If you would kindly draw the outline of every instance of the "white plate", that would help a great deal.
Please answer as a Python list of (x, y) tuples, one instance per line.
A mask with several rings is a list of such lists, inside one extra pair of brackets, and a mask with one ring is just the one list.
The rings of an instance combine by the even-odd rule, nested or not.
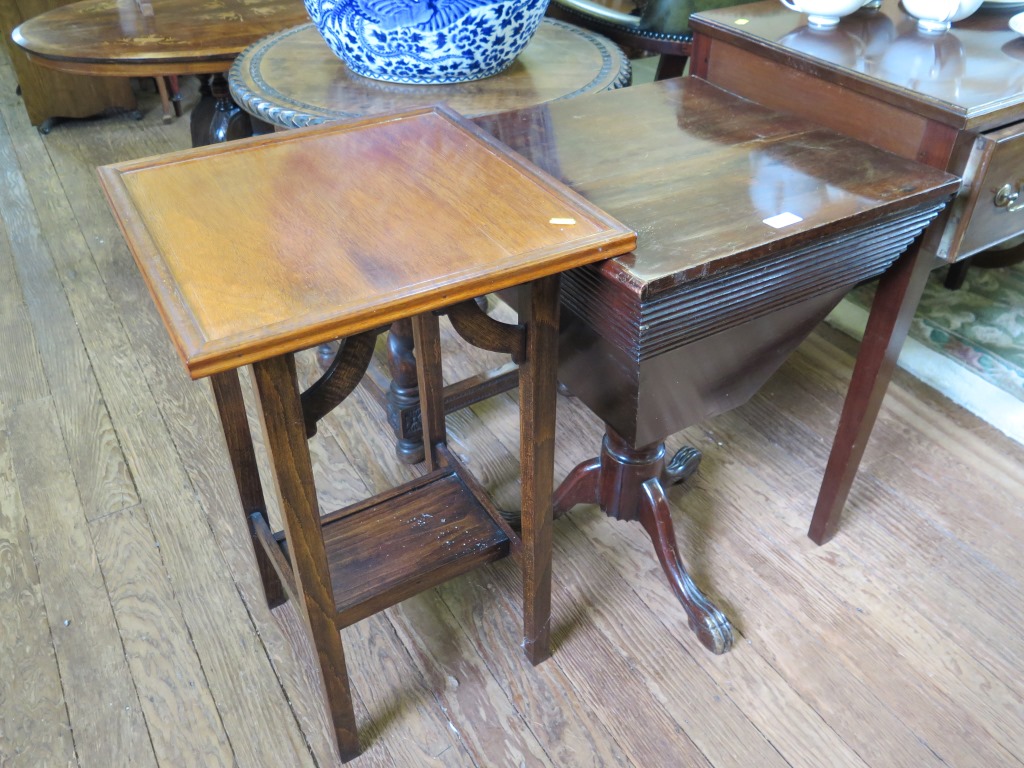
[(1024, 0), (986, 0), (982, 3), (982, 7), (1006, 10), (1024, 7)]
[(1008, 22), (1011, 29), (1019, 35), (1024, 36), (1024, 13), (1020, 13), (1011, 17)]

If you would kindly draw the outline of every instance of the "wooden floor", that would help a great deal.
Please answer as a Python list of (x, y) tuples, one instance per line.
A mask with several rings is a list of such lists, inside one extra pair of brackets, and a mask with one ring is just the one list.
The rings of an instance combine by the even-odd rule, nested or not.
[[(355, 766), (1020, 766), (1024, 758), (1024, 451), (920, 384), (900, 375), (888, 397), (837, 539), (819, 549), (804, 536), (854, 352), (847, 340), (822, 327), (749, 405), (672, 438), (672, 448), (693, 442), (706, 457), (697, 478), (671, 493), (682, 553), (699, 583), (735, 623), (739, 637), (731, 654), (713, 658), (691, 636), (639, 525), (613, 522), (583, 506), (555, 525), (554, 657), (531, 669), (519, 649), (516, 571), (506, 562), (435, 589), (344, 631), (364, 751)], [(0, 698), (0, 766), (326, 766), (334, 764), (323, 708), (310, 683), (311, 652), (290, 605), (271, 613), (262, 602), (207, 383), (191, 384), (175, 356), (101, 195), (94, 166), (187, 146), (187, 120), (164, 126), (154, 103), (141, 123), (122, 117), (63, 125), (44, 138), (27, 123), (9, 66), (0, 62)], [(410, 476), (410, 469), (394, 464), (377, 407), (362, 393), (330, 418), (314, 446), (325, 509)], [(505, 499), (515, 494), (515, 407), (505, 396), (452, 419), (457, 447)], [(557, 476), (598, 451), (601, 427), (576, 401), (560, 400)], [(456, 355), (453, 372), (478, 369), (488, 361)]]

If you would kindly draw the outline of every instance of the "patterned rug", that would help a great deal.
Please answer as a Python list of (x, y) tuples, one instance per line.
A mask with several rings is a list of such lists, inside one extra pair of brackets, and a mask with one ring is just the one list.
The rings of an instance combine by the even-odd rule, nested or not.
[[(931, 275), (900, 360), (900, 366), (987, 421), (1017, 441), (1024, 444), (1024, 263), (1016, 266), (996, 269), (970, 268), (962, 289), (952, 292), (942, 285), (947, 270), (937, 270)], [(857, 338), (861, 337), (874, 290), (873, 284), (856, 288), (828, 319), (831, 324)]]

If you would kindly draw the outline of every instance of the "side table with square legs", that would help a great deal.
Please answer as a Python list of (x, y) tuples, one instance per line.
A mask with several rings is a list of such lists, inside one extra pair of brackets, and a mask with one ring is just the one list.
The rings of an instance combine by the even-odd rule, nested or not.
[[(306, 622), (319, 659), (321, 681), (343, 760), (359, 752), (340, 629), (434, 585), (510, 554), (520, 565), (523, 579), (524, 651), (537, 664), (550, 654), (551, 543), (559, 273), (626, 252), (636, 245), (632, 232), (450, 111), (434, 108), (309, 131), (280, 134), (105, 167), (100, 174), (109, 200), (173, 341), (193, 378), (210, 376), (266, 596), (271, 606), (292, 598)], [(428, 470), (417, 480), (321, 517), (307, 438), (315, 434), (317, 421), (346, 397), (367, 367), (377, 331), (400, 318), (411, 318), (417, 343)], [(446, 445), (440, 386), (441, 364), (437, 313), (482, 294), (515, 286), (523, 296), (519, 325), (502, 325), (480, 313), (471, 324), (519, 363), (523, 522), (519, 534), (504, 522), (487, 496)], [(273, 480), (284, 521), (282, 533), (272, 533), (236, 370), (250, 364)], [(339, 364), (300, 394), (293, 353), (343, 336)]]

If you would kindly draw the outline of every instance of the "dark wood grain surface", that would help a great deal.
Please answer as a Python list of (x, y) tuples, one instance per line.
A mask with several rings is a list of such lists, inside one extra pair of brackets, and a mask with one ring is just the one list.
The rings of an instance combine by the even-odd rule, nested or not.
[[(959, 129), (981, 130), (1005, 124), (1018, 113), (1024, 100), (1024, 40), (1009, 28), (1008, 21), (1015, 9), (985, 6), (941, 36), (917, 32), (916, 22), (896, 0), (885, 0), (879, 10), (863, 9), (842, 19), (838, 25), (828, 30), (809, 28), (806, 16), (789, 10), (774, 0), (765, 1), (700, 13), (693, 20), (694, 29), (710, 39), (727, 40), (741, 50), (794, 65), (805, 73), (840, 85), (846, 91), (868, 95), (898, 108), (911, 107), (922, 116), (944, 122)], [(733, 62), (721, 57), (714, 66), (742, 68), (751, 83), (762, 80), (772, 69), (745, 67), (745, 57)], [(866, 122), (877, 118), (878, 114), (863, 113), (858, 116)], [(771, 49), (771, 55), (759, 49)]]
[[(812, 243), (847, 226), (944, 195), (957, 186), (951, 178), (888, 155), (793, 116), (764, 108), (700, 81), (691, 79), (645, 85), (562, 103), (478, 118), (475, 122), (609, 212), (639, 229), (637, 251), (604, 264), (611, 280), (631, 285), (648, 299), (695, 278), (704, 278), (782, 249)], [(788, 211), (801, 219), (778, 229), (765, 220)]]
[(301, 0), (151, 0), (152, 14), (144, 14), (135, 0), (81, 0), (26, 21), (14, 31), (13, 40), (36, 62), (69, 72), (116, 76), (164, 75), (170, 72), (202, 74), (227, 70), (234, 59), (246, 46), (271, 33), (307, 21), (308, 16)]
[(943, 261), (956, 262), (953, 281), (962, 280), (965, 258), (1024, 232), (1024, 217), (999, 204), (1001, 190), (1019, 190), (1024, 152), (1024, 42), (1008, 28), (1010, 8), (986, 7), (940, 36), (923, 35), (895, 0), (886, 0), (878, 10), (863, 9), (843, 19), (835, 29), (822, 33), (807, 28), (804, 17), (769, 1), (695, 16), (694, 74), (765, 105), (792, 112), (889, 151), (951, 172), (964, 180), (953, 203), (929, 227), (921, 245), (881, 278), (811, 527), (811, 538), (820, 543), (833, 534), (930, 270)]
[[(643, 445), (746, 400), (788, 352), (855, 282), (885, 270), (957, 187), (956, 179), (892, 156), (789, 115), (771, 111), (693, 78), (641, 86), (558, 104), (476, 119), (479, 124), (639, 232), (635, 252), (567, 275), (562, 302), (576, 322), (563, 323), (560, 378), (634, 445)], [(781, 214), (792, 214), (792, 222), (777, 228), (765, 222)], [(777, 322), (754, 327), (748, 324), (774, 312)]]

